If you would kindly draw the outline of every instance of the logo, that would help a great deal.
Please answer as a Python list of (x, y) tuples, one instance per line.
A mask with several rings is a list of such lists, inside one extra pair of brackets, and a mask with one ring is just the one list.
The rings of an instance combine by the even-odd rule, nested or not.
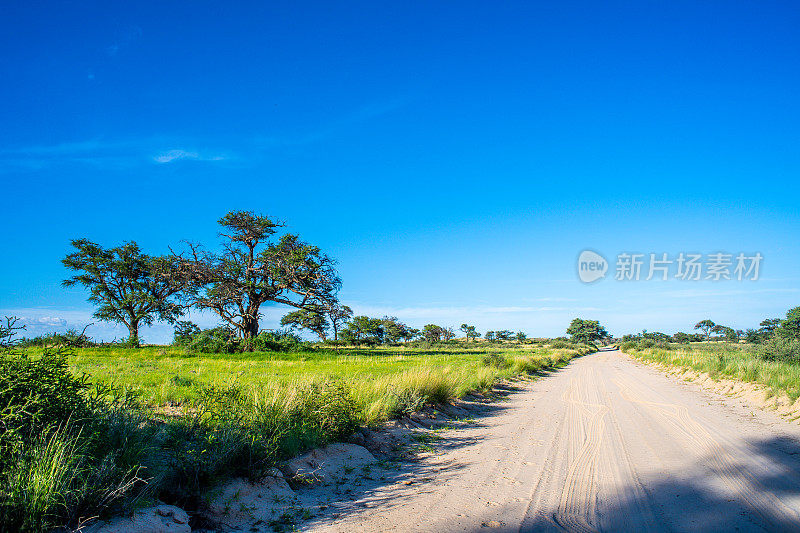
[(603, 256), (590, 250), (585, 250), (580, 253), (578, 260), (578, 275), (580, 280), (585, 283), (591, 283), (604, 278), (608, 269), (608, 263)]

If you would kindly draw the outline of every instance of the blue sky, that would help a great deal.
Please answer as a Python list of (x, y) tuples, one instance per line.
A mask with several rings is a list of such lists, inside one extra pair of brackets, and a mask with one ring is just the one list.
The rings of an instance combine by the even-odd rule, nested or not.
[[(511, 2), (365, 3), (56, 2), (5, 4), (0, 13), (0, 177), (4, 190), (5, 228), (0, 234), (0, 313), (24, 316), (34, 333), (88, 323), (92, 310), (83, 291), (59, 287), (66, 273), (60, 263), (72, 238), (87, 237), (109, 246), (133, 239), (151, 253), (164, 253), (183, 238), (215, 244), (217, 219), (230, 209), (249, 209), (286, 219), (291, 229), (337, 258), (344, 283), (340, 298), (362, 314), (398, 316), (414, 325), (475, 323), (479, 329), (521, 329), (534, 336), (559, 336), (574, 316), (599, 319), (616, 335), (637, 330), (685, 331), (703, 317), (743, 329), (800, 304), (799, 200), (800, 150), (800, 10), (795, 3), (717, 2)], [(614, 257), (622, 252), (761, 253), (764, 257), (759, 281), (614, 281)], [(576, 274), (576, 256), (587, 247), (600, 252), (612, 262), (610, 275), (594, 284), (581, 284)], [(98, 338), (122, 337), (123, 330), (98, 323), (88, 331)], [(169, 341), (171, 328), (161, 325), (142, 334), (147, 341)], [(272, 328), (286, 309), (265, 308), (263, 326)], [(214, 325), (214, 317), (196, 316), (201, 323)]]

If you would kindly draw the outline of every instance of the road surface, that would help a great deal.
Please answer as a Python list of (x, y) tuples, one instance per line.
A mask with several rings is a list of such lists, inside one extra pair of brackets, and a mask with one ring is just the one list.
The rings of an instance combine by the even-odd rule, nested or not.
[(573, 361), (570, 365), (513, 393), (469, 427), (446, 432), (435, 453), (418, 462), (411, 474), (418, 481), (410, 484), (384, 483), (358, 494), (347, 512), (309, 524), (314, 531), (361, 532), (388, 531), (406, 532), (575, 531), (800, 531), (800, 427), (769, 412), (758, 411), (739, 400), (716, 395), (632, 360), (619, 352), (600, 352)]

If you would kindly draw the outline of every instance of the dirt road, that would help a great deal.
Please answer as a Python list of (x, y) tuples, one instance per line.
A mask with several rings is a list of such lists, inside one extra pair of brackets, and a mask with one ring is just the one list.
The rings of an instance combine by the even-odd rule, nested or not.
[(510, 394), (506, 401), (468, 427), (447, 431), (434, 452), (413, 467), (412, 483), (379, 483), (358, 495), (344, 512), (320, 518), (309, 525), (314, 531), (362, 532), (385, 531), (465, 532), (492, 531), (777, 531), (800, 530), (800, 428), (769, 412), (757, 411), (736, 399), (714, 395), (634, 361), (619, 352), (602, 352), (578, 359), (565, 368)]

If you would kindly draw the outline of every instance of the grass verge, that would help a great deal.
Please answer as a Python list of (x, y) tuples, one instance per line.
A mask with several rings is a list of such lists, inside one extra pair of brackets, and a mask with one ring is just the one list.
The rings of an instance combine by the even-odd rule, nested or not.
[(689, 369), (709, 374), (713, 379), (724, 378), (734, 379), (763, 385), (774, 394), (784, 393), (794, 402), (800, 395), (800, 364), (791, 360), (778, 360), (765, 358), (763, 347), (722, 342), (694, 343), (687, 345), (670, 344), (665, 346), (652, 346), (643, 348), (635, 343), (622, 343), (621, 349), (626, 353), (643, 360), (657, 362), (670, 366)]

